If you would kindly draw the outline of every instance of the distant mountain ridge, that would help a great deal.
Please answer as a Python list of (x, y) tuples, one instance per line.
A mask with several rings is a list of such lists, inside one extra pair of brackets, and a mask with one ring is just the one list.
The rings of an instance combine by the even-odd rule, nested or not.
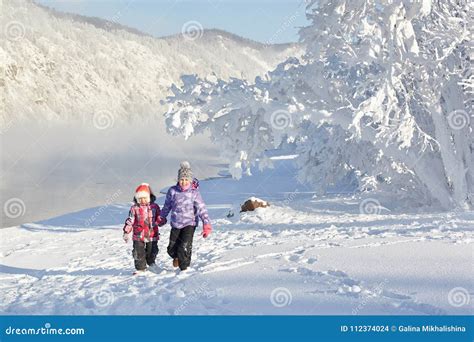
[[(44, 9), (53, 15), (65, 19), (70, 19), (74, 21), (90, 24), (100, 29), (103, 29), (108, 31), (123, 30), (133, 34), (161, 39), (174, 39), (182, 35), (178, 33), (170, 35), (157, 37), (139, 30), (119, 23), (112, 20), (105, 19), (98, 17), (91, 17), (78, 14), (62, 12), (50, 7), (45, 6), (38, 3), (34, 3), (38, 6)], [(254, 48), (260, 47), (260, 48), (268, 44), (263, 43), (247, 38), (238, 35), (218, 28), (214, 28), (210, 29), (203, 29), (203, 35), (220, 35), (249, 45), (253, 45)], [(276, 43), (271, 45), (274, 47), (279, 47), (282, 49), (290, 48), (299, 44), (294, 43)]]
[(0, 126), (4, 127), (18, 119), (41, 120), (67, 120), (90, 116), (103, 110), (115, 118), (128, 118), (138, 115), (144, 118), (154, 118), (165, 110), (159, 102), (168, 95), (168, 86), (179, 81), (182, 74), (194, 74), (205, 76), (213, 73), (220, 78), (244, 77), (250, 80), (265, 73), (290, 56), (301, 54), (303, 50), (299, 44), (286, 44), (268, 45), (243, 38), (221, 30), (213, 29), (200, 31), (196, 40), (179, 34), (161, 38), (156, 38), (139, 31), (108, 20), (64, 13), (37, 4), (31, 1), (21, 2), (7, 0), (3, 2), (2, 15), (7, 28), (2, 33), (5, 43), (0, 49), (4, 62), (0, 79), (0, 87), (4, 88), (3, 110), (1, 114)]

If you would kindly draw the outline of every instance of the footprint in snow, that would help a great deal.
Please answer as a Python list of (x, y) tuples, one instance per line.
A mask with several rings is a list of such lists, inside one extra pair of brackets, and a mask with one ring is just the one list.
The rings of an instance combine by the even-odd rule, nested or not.
[(165, 302), (169, 302), (170, 300), (170, 295), (166, 293), (164, 293), (159, 296), (160, 300), (161, 301)]
[(288, 261), (296, 262), (301, 260), (302, 258), (302, 256), (298, 255), (288, 255), (290, 256), (285, 256), (284, 259)]
[(391, 303), (392, 306), (398, 309), (400, 309), (422, 313), (429, 315), (447, 315), (446, 311), (442, 309), (429, 304), (422, 303), (418, 303), (410, 300), (411, 301), (403, 301), (400, 303)]
[(357, 286), (358, 285), (350, 286), (344, 285), (340, 287), (339, 287), (337, 291), (338, 294), (352, 296), (357, 298), (362, 291), (361, 287)]
[(340, 270), (331, 270), (327, 271), (327, 274), (337, 277), (348, 277), (348, 275), (344, 272)]
[(383, 290), (381, 293), (382, 296), (389, 298), (403, 300), (411, 299), (411, 297), (406, 295), (400, 294), (398, 294), (394, 292), (386, 290)]

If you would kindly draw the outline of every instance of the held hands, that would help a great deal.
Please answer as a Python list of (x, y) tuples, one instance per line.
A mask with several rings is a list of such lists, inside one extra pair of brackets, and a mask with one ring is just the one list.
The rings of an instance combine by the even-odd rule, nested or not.
[(203, 228), (203, 232), (202, 234), (203, 238), (206, 238), (211, 234), (212, 228), (210, 224), (204, 224)]
[(167, 223), (167, 219), (160, 216), (159, 219), (159, 221), (158, 226), (161, 227), (165, 225)]

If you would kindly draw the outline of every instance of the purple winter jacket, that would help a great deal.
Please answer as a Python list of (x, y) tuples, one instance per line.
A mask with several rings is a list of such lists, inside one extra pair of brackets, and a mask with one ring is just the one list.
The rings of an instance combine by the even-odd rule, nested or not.
[(164, 205), (159, 216), (166, 218), (171, 211), (170, 223), (172, 228), (176, 228), (180, 229), (190, 225), (194, 226), (198, 226), (198, 219), (201, 218), (203, 224), (210, 224), (210, 221), (207, 209), (199, 191), (199, 183), (197, 179), (193, 179), (191, 186), (186, 190), (182, 190), (179, 184), (171, 187), (170, 188), (167, 193)]

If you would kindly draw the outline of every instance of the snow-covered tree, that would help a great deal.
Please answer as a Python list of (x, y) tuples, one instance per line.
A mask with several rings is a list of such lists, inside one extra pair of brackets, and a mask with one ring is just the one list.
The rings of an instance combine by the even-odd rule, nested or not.
[(300, 179), (320, 187), (341, 179), (349, 172), (359, 175), (361, 188), (370, 183), (370, 189), (385, 189), (423, 204), (439, 204), (445, 208), (459, 207), (468, 208), (474, 204), (474, 137), (469, 98), (472, 94), (472, 78), (468, 45), (470, 41), (469, 16), (473, 6), (462, 1), (429, 1), (318, 0), (307, 4), (307, 16), (313, 24), (300, 30), (300, 38), (307, 48), (303, 59), (290, 58), (268, 74), (265, 79), (256, 77), (254, 84), (236, 78), (227, 82), (213, 77), (203, 79), (185, 75), (182, 87), (172, 86), (173, 96), (168, 98), (169, 110), (166, 114), (169, 132), (187, 137), (209, 128), (212, 137), (222, 148), (222, 153), (231, 163), (231, 173), (239, 178), (258, 157), (264, 166), (269, 162), (261, 157), (265, 150), (286, 143), (295, 144), (299, 153)]

